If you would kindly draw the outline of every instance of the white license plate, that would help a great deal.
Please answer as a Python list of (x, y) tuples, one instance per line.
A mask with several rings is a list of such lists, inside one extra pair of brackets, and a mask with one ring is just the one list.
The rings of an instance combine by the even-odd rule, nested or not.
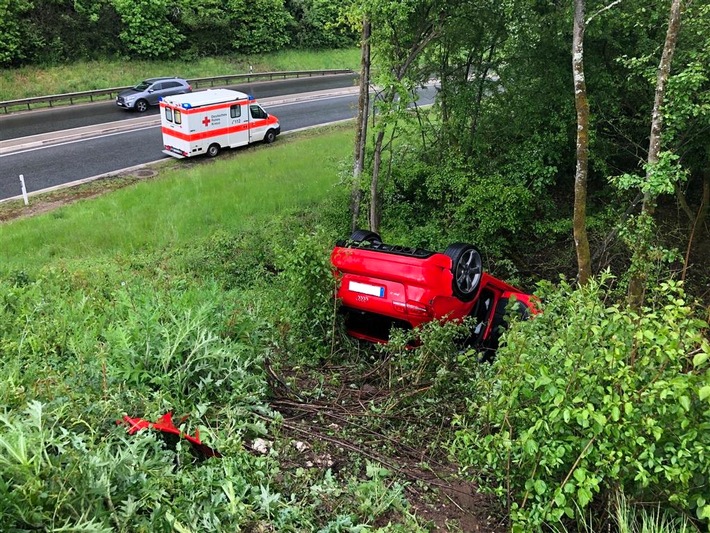
[(380, 297), (384, 297), (385, 293), (385, 288), (381, 286), (377, 286), (358, 282), (350, 281), (349, 284), (349, 289), (350, 291), (368, 295)]

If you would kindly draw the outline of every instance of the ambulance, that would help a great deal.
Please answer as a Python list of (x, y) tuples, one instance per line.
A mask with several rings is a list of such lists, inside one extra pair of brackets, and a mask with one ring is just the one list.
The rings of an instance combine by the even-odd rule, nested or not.
[(225, 89), (209, 89), (209, 90), (164, 97), (159, 101), (164, 149), (163, 153), (179, 159), (205, 154), (214, 158), (221, 149), (241, 146), (260, 141), (271, 143), (280, 132), (279, 120), (265, 111), (251, 96), (241, 92)]

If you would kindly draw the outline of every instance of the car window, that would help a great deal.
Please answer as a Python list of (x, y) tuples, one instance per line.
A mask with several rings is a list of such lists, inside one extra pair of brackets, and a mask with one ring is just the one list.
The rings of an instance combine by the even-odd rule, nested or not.
[(181, 111), (176, 109), (174, 112), (174, 120), (175, 124), (181, 124)]
[(258, 105), (251, 105), (250, 110), (252, 118), (259, 119), (264, 119), (268, 118), (268, 114)]
[(138, 91), (144, 91), (150, 87), (150, 83), (146, 81), (141, 82), (132, 88)]
[(230, 107), (230, 114), (231, 118), (237, 118), (241, 117), (241, 105), (234, 105)]
[(168, 122), (172, 122), (173, 120), (173, 116), (172, 111), (170, 108), (166, 107), (165, 110), (165, 115), (166, 119)]
[(150, 89), (154, 91), (160, 90), (163, 88), (163, 84), (159, 82), (155, 83), (154, 83)]
[(164, 82), (163, 85), (163, 89), (167, 89), (174, 88), (182, 87), (182, 84), (178, 82), (176, 82), (172, 81), (174, 82)]

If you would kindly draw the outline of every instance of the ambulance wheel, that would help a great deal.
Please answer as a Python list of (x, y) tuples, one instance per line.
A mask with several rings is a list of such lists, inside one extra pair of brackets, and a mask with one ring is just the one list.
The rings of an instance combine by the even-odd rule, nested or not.
[(216, 144), (211, 144), (208, 148), (206, 154), (210, 157), (215, 157), (219, 154), (220, 148), (219, 144), (214, 143)]
[(276, 137), (274, 130), (268, 130), (265, 135), (264, 140), (265, 144), (269, 144), (273, 143)]
[(148, 107), (148, 102), (143, 99), (139, 99), (135, 104), (135, 110), (140, 113), (147, 111)]
[(456, 243), (449, 246), (444, 253), (451, 258), (452, 263), (451, 270), (453, 276), (452, 283), (452, 293), (460, 300), (466, 302), (471, 301), (475, 296), (480, 283), (483, 271), (481, 254), (471, 245), (462, 243)]

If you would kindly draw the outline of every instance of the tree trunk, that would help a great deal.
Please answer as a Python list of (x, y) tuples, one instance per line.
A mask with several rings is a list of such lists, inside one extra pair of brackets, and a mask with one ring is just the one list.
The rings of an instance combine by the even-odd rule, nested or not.
[(363, 22), (361, 52), (361, 66), (359, 86), (358, 115), (356, 131), (353, 177), (351, 196), (351, 232), (356, 229), (360, 215), (360, 209), (362, 201), (362, 192), (361, 177), (364, 167), (366, 147), (369, 101), (370, 59), (370, 37), (371, 27), (368, 19), (364, 17)]
[[(690, 265), (690, 257), (694, 242), (702, 243), (705, 235), (705, 224), (707, 219), (710, 203), (710, 169), (705, 168), (703, 172), (703, 183), (701, 201), (697, 214), (693, 216), (692, 210), (690, 213), (691, 221), (689, 228), (689, 232), (688, 243), (681, 275), (681, 280), (685, 281), (688, 269)], [(686, 202), (686, 208), (690, 210)]]
[(375, 141), (373, 168), (370, 195), (370, 231), (379, 232), (380, 212), (378, 188), (379, 177), (381, 165), (383, 140), (385, 132), (382, 128), (377, 134)]
[(589, 105), (587, 95), (583, 62), (584, 52), (585, 14), (585, 0), (574, 0), (575, 9), (573, 33), (572, 60), (577, 121), (576, 171), (575, 175), (573, 227), (573, 233), (578, 265), (578, 281), (582, 286), (587, 283), (591, 275), (591, 265), (590, 250), (586, 227), (586, 209), (589, 143)]
[[(681, 8), (681, 0), (672, 0), (671, 10), (666, 37), (662, 54), (658, 69), (649, 143), (647, 172), (646, 181), (649, 182), (659, 158), (663, 117), (662, 106), (673, 57), (680, 28)], [(644, 294), (648, 275), (644, 263), (648, 261), (650, 242), (644, 239), (645, 242), (640, 242), (632, 260), (633, 271), (629, 282), (628, 293), (628, 300), (630, 305), (635, 308), (639, 308), (643, 303)], [(657, 194), (648, 188), (644, 192), (642, 208), (642, 216), (654, 217)]]

